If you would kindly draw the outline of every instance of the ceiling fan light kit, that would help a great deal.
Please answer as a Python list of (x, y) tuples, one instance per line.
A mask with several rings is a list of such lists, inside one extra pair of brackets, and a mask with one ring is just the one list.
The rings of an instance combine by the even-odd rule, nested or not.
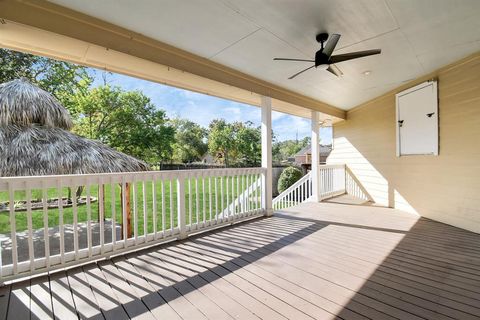
[[(381, 53), (381, 49), (375, 49), (348, 53), (336, 55), (332, 55), (335, 48), (341, 36), (338, 34), (319, 33), (316, 37), (317, 42), (321, 43), (321, 48), (315, 54), (315, 60), (306, 59), (276, 58), (272, 60), (281, 61), (312, 62), (315, 64), (289, 77), (290, 80), (305, 72), (313, 68), (318, 68), (326, 70), (339, 77), (344, 73), (334, 64), (338, 63)], [(366, 72), (364, 74), (366, 75), (371, 74)]]

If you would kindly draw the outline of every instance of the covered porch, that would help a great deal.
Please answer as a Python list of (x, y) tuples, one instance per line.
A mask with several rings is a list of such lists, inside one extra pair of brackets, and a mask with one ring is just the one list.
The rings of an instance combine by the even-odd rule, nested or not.
[[(173, 1), (170, 7), (152, 9), (145, 3), (132, 11), (131, 3), (105, 2), (103, 6), (87, 5), (80, 1), (0, 0), (0, 46), (102, 69), (248, 104), (261, 108), (261, 167), (174, 171), (156, 171), (68, 175), (0, 177), (0, 191), (7, 200), (2, 209), (9, 222), (0, 233), (0, 319), (140, 319), (306, 319), (478, 319), (480, 312), (480, 245), (478, 139), (480, 125), (479, 102), (480, 46), (476, 27), (480, 11), (477, 3), (457, 7), (445, 2), (441, 5), (380, 1), (373, 5), (344, 2), (345, 10), (316, 6), (317, 0), (303, 7), (287, 2), (280, 11), (286, 16), (271, 15), (272, 5), (212, 2), (203, 8), (198, 2), (182, 3), (190, 10), (180, 10)], [(311, 119), (312, 170), (277, 197), (272, 198), (272, 110)], [(346, 77), (328, 78), (329, 74), (312, 73), (297, 81), (288, 78), (297, 67), (277, 67), (272, 60), (279, 51), (309, 58), (315, 45), (294, 35), (320, 31), (328, 26), (344, 34), (338, 53), (381, 47), (386, 50), (373, 61), (345, 67)], [(435, 112), (422, 114), (422, 118), (435, 120), (435, 153), (399, 154), (399, 132), (404, 120), (398, 120), (396, 94), (426, 82), (435, 82)], [(319, 165), (319, 126), (333, 126), (333, 150), (326, 165)], [(58, 199), (80, 187), (84, 188), (83, 204), (74, 197), (68, 207), (48, 207), (46, 199), (54, 195)], [(288, 20), (302, 29), (276, 33)], [(186, 13), (182, 28), (176, 27), (177, 11)], [(330, 12), (327, 23), (309, 12)], [(245, 29), (216, 34), (227, 26), (241, 26)], [(195, 31), (202, 29), (205, 40), (198, 46)], [(19, 213), (14, 206), (21, 196), (25, 208)], [(151, 12), (165, 13), (162, 19), (149, 17)], [(372, 24), (372, 30), (359, 30), (358, 26)], [(146, 36), (143, 27), (158, 31)], [(447, 33), (440, 26), (456, 25)], [(213, 50), (211, 39), (220, 41)], [(145, 27), (142, 22), (159, 22)]]
[(6, 286), (1, 289), (0, 302), (0, 318), (17, 319), (21, 318), (42, 319), (54, 318), (123, 319), (135, 318), (148, 319), (232, 319), (436, 319), (476, 319), (480, 313), (480, 295), (478, 288), (480, 281), (480, 235), (393, 209), (380, 207), (309, 202), (284, 210), (277, 210), (272, 217), (252, 220), (169, 244), (159, 246)]

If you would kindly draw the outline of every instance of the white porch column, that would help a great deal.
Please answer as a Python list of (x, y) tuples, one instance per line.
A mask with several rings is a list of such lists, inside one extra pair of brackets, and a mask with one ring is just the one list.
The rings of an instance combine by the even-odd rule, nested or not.
[(266, 173), (262, 177), (262, 188), (264, 192), (262, 199), (262, 207), (265, 211), (266, 216), (270, 216), (273, 214), (272, 201), (272, 105), (271, 98), (269, 97), (262, 96), (261, 105), (262, 112), (261, 113), (261, 132), (262, 168), (266, 169)]
[(312, 154), (311, 163), (312, 187), (312, 201), (319, 201), (320, 197), (320, 190), (319, 167), (319, 111), (312, 111), (311, 118), (311, 150)]

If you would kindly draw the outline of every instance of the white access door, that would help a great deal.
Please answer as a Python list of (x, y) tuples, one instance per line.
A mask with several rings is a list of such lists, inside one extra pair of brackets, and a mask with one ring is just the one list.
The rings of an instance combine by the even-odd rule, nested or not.
[(438, 155), (438, 113), (437, 90), (436, 82), (430, 81), (397, 94), (397, 156), (410, 155)]

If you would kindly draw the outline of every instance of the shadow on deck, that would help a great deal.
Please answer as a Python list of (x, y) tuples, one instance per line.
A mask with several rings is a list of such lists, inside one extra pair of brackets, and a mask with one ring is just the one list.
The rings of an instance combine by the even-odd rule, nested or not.
[(0, 293), (0, 318), (33, 319), (61, 318), (124, 319), (137, 317), (151, 319), (229, 319), (233, 318), (254, 319), (477, 319), (480, 314), (480, 235), (395, 210), (368, 206), (357, 206), (326, 203), (306, 203), (277, 213), (273, 217), (253, 220), (170, 244), (158, 246), (131, 254), (3, 287)]

